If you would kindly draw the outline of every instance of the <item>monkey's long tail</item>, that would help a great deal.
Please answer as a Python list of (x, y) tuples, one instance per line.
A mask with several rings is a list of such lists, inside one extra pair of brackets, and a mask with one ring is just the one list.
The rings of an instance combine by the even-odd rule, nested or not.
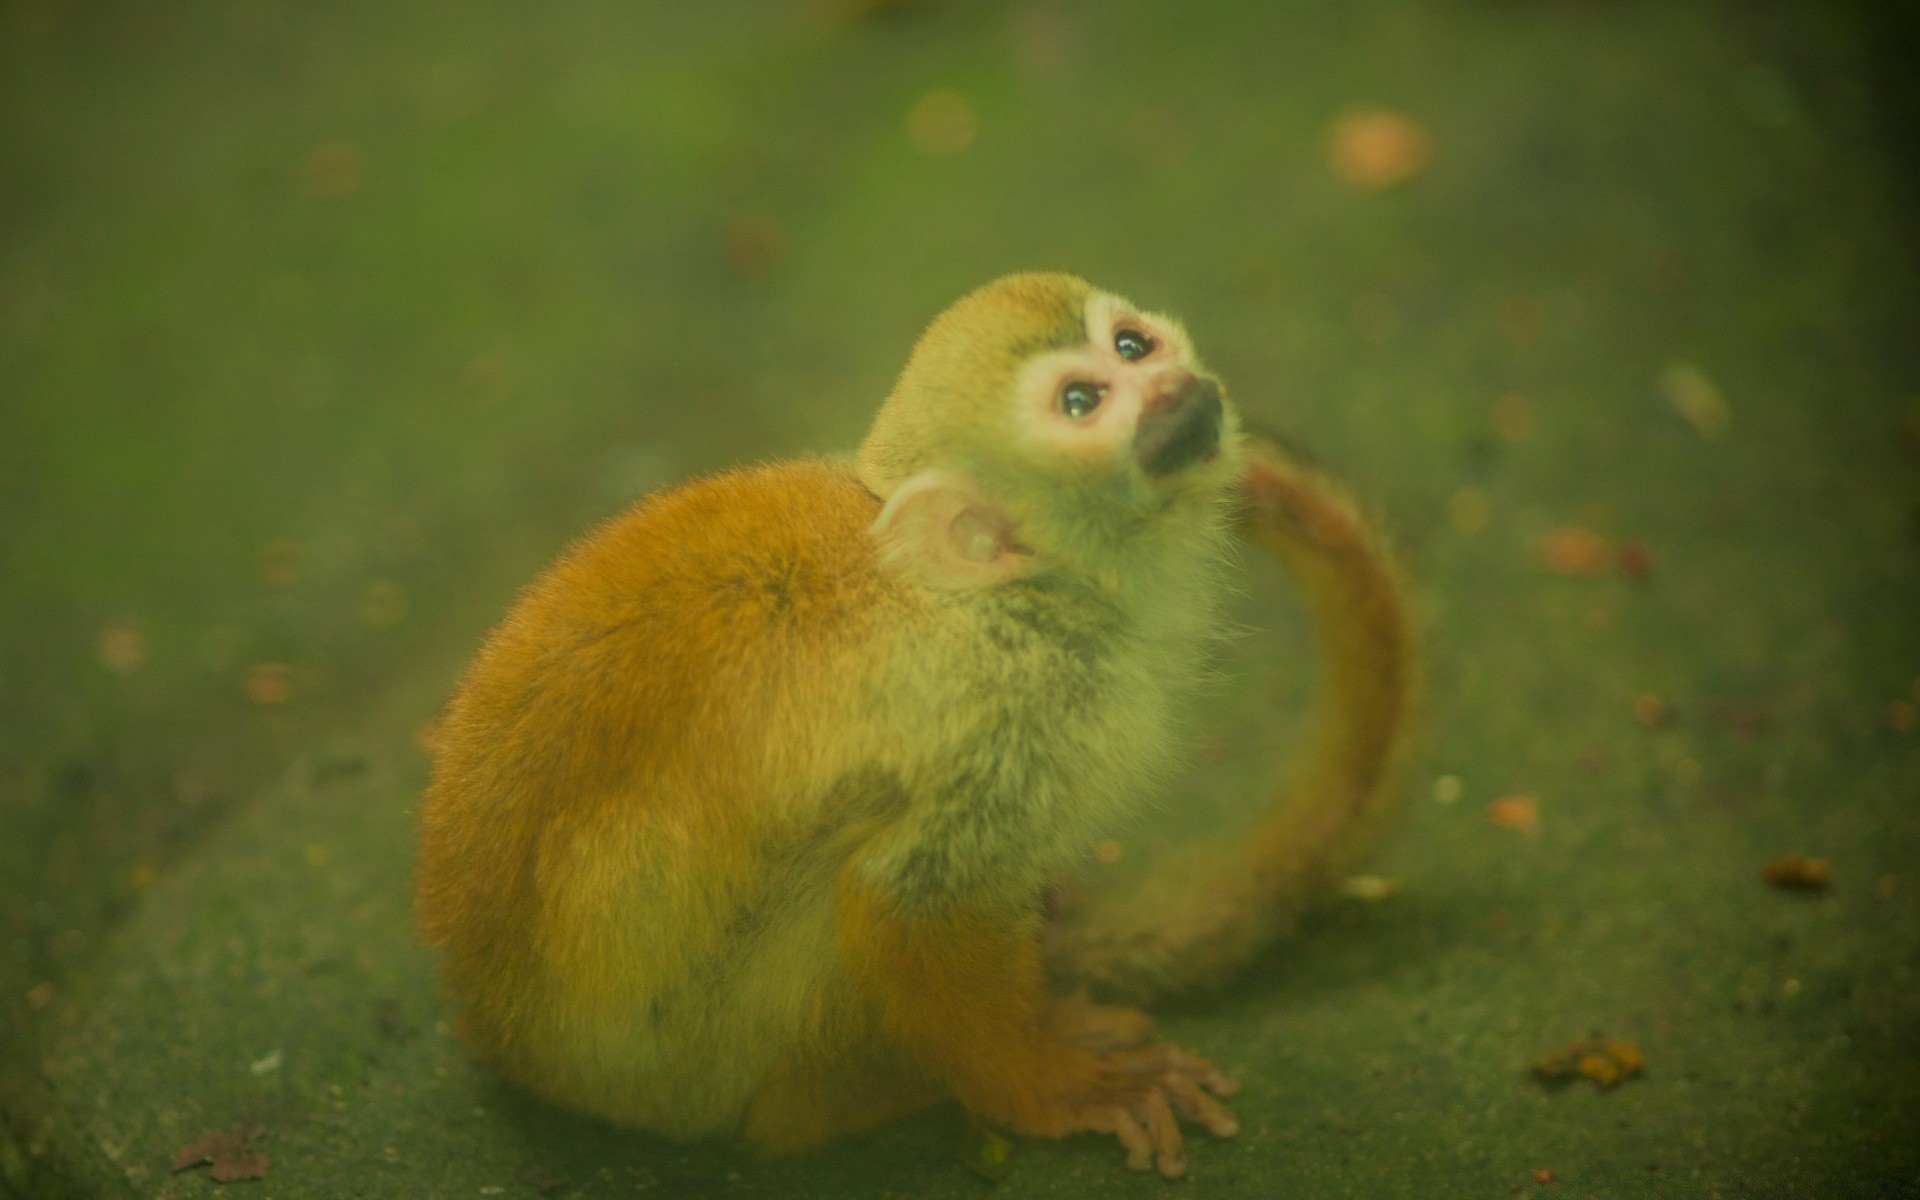
[(1252, 830), (1202, 844), (1159, 865), (1142, 885), (1121, 896), (1091, 896), (1057, 928), (1051, 952), (1056, 975), (1108, 997), (1141, 1002), (1219, 983), (1293, 926), (1307, 904), (1328, 890), (1378, 838), (1397, 808), (1394, 775), (1416, 684), (1412, 637), (1401, 585), (1389, 550), (1341, 487), (1270, 445), (1251, 438), (1237, 526), (1242, 537), (1280, 557), (1304, 594), (1315, 629), (1321, 678), (1309, 749), (1276, 802)]

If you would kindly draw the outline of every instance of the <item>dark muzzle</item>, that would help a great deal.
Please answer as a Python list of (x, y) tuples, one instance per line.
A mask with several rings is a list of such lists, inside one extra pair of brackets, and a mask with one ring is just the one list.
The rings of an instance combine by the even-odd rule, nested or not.
[(1133, 451), (1144, 472), (1151, 477), (1162, 477), (1211, 458), (1218, 449), (1223, 412), (1220, 388), (1212, 379), (1191, 375), (1179, 388), (1150, 402), (1138, 422)]

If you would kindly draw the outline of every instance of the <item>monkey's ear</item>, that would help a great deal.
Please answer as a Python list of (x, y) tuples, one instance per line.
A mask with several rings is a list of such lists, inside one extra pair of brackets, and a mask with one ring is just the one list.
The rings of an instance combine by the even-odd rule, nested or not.
[(1000, 583), (1028, 572), (1036, 561), (1032, 550), (1018, 541), (1014, 522), (1005, 511), (982, 493), (972, 479), (958, 471), (926, 470), (904, 481), (887, 500), (868, 533), (877, 544), (882, 561), (928, 587), (948, 591), (969, 590)]

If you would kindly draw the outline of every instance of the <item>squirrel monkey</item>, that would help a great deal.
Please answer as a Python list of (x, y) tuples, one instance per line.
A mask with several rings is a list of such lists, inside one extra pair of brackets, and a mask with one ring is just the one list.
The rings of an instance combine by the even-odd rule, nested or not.
[[(440, 948), (463, 1039), (502, 1074), (557, 1103), (666, 1136), (736, 1135), (775, 1153), (805, 1148), (948, 1098), (1018, 1133), (1114, 1135), (1134, 1169), (1185, 1170), (1180, 1117), (1225, 1137), (1238, 1126), (1220, 1100), (1237, 1085), (1204, 1058), (1150, 1041), (1145, 1014), (1051, 993), (1048, 973), (1138, 999), (1217, 977), (1261, 947), (1375, 824), (1409, 689), (1408, 639), (1395, 574), (1364, 521), (1326, 482), (1250, 438), (1180, 326), (1063, 274), (1017, 274), (981, 287), (932, 321), (852, 463), (801, 461), (735, 470), (656, 493), (580, 541), (523, 592), (471, 666), (442, 719), (421, 817), (416, 907), (425, 940)], [(1230, 539), (1235, 530), (1284, 557), (1309, 595), (1325, 660), (1322, 733), (1300, 781), (1252, 835), (1171, 863), (1133, 900), (1079, 911), (1043, 945), (1048, 893), (1176, 761), (1179, 704), (1205, 668)]]

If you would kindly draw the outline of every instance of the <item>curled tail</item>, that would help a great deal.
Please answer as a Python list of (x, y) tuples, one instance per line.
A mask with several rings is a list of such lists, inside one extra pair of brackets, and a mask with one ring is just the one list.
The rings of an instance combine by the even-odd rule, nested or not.
[(1142, 885), (1121, 896), (1089, 896), (1054, 933), (1053, 967), (1062, 979), (1112, 997), (1140, 1002), (1220, 982), (1292, 926), (1307, 903), (1327, 891), (1372, 844), (1396, 806), (1393, 775), (1415, 688), (1412, 640), (1402, 589), (1389, 551), (1358, 509), (1336, 484), (1266, 443), (1250, 438), (1237, 529), (1243, 538), (1279, 556), (1304, 594), (1313, 623), (1321, 676), (1309, 749), (1276, 801), (1250, 832), (1219, 837), (1159, 864)]

